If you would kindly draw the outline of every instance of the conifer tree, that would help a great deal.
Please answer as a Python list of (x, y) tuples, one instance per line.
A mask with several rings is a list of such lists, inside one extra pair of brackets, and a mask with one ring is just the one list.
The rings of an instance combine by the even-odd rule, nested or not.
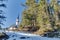
[(34, 27), (34, 26), (39, 27), (39, 29), (36, 33), (40, 32), (38, 33), (40, 34), (44, 34), (45, 32), (54, 31), (60, 27), (56, 26), (59, 24), (60, 26), (59, 22), (60, 23), (59, 19), (59, 15), (60, 11), (59, 10), (60, 6), (58, 5), (58, 1), (56, 0), (50, 0), (50, 2), (47, 2), (47, 0), (36, 0), (38, 1), (34, 0), (26, 0), (26, 3), (27, 9), (24, 10), (23, 13), (22, 19), (21, 26), (29, 26), (27, 25)]
[(23, 18), (22, 22), (24, 26), (26, 25), (29, 26), (27, 25), (31, 26), (35, 26), (36, 22), (36, 15), (37, 13), (36, 8), (37, 10), (37, 5), (35, 1), (36, 0), (27, 0), (26, 2), (26, 6), (29, 8), (25, 9), (25, 11), (23, 12), (23, 16), (22, 20)]
[(4, 25), (3, 21), (5, 21), (6, 16), (5, 18), (4, 13), (1, 9), (0, 11), (0, 28), (2, 24), (3, 25)]

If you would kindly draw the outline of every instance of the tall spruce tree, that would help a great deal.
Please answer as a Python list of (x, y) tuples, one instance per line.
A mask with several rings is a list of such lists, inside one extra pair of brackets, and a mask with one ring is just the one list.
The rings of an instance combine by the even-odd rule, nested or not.
[(1, 9), (0, 11), (0, 29), (2, 24), (3, 25), (4, 25), (3, 20), (4, 22), (6, 17), (3, 15), (5, 14)]
[(37, 26), (35, 25), (36, 23), (36, 19), (37, 9), (37, 5), (35, 1), (36, 0), (27, 0), (26, 2), (26, 6), (29, 8), (25, 9), (25, 11), (23, 13), (22, 23), (24, 23), (22, 25), (26, 26), (30, 25), (28, 26)]

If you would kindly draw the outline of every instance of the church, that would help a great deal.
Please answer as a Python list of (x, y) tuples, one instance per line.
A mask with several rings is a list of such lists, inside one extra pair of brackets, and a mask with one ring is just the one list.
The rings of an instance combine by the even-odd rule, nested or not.
[(19, 13), (18, 16), (17, 16), (15, 24), (11, 25), (8, 29), (9, 30), (17, 30), (19, 25)]

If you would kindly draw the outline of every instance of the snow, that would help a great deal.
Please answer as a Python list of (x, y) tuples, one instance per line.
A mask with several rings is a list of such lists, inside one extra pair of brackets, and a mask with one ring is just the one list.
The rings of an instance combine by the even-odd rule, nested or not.
[(6, 40), (60, 40), (60, 38), (52, 38), (42, 37), (38, 35), (27, 33), (20, 32), (16, 32), (10, 31), (11, 32), (6, 32), (6, 34), (8, 34), (10, 38)]

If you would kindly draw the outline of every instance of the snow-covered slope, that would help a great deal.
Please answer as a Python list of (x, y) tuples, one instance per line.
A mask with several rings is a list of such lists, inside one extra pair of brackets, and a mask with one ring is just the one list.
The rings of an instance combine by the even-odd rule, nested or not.
[(9, 31), (11, 32), (6, 32), (6, 34), (8, 34), (10, 38), (7, 40), (60, 40), (60, 38), (52, 38), (42, 37), (38, 35), (26, 33), (20, 32), (13, 32)]

